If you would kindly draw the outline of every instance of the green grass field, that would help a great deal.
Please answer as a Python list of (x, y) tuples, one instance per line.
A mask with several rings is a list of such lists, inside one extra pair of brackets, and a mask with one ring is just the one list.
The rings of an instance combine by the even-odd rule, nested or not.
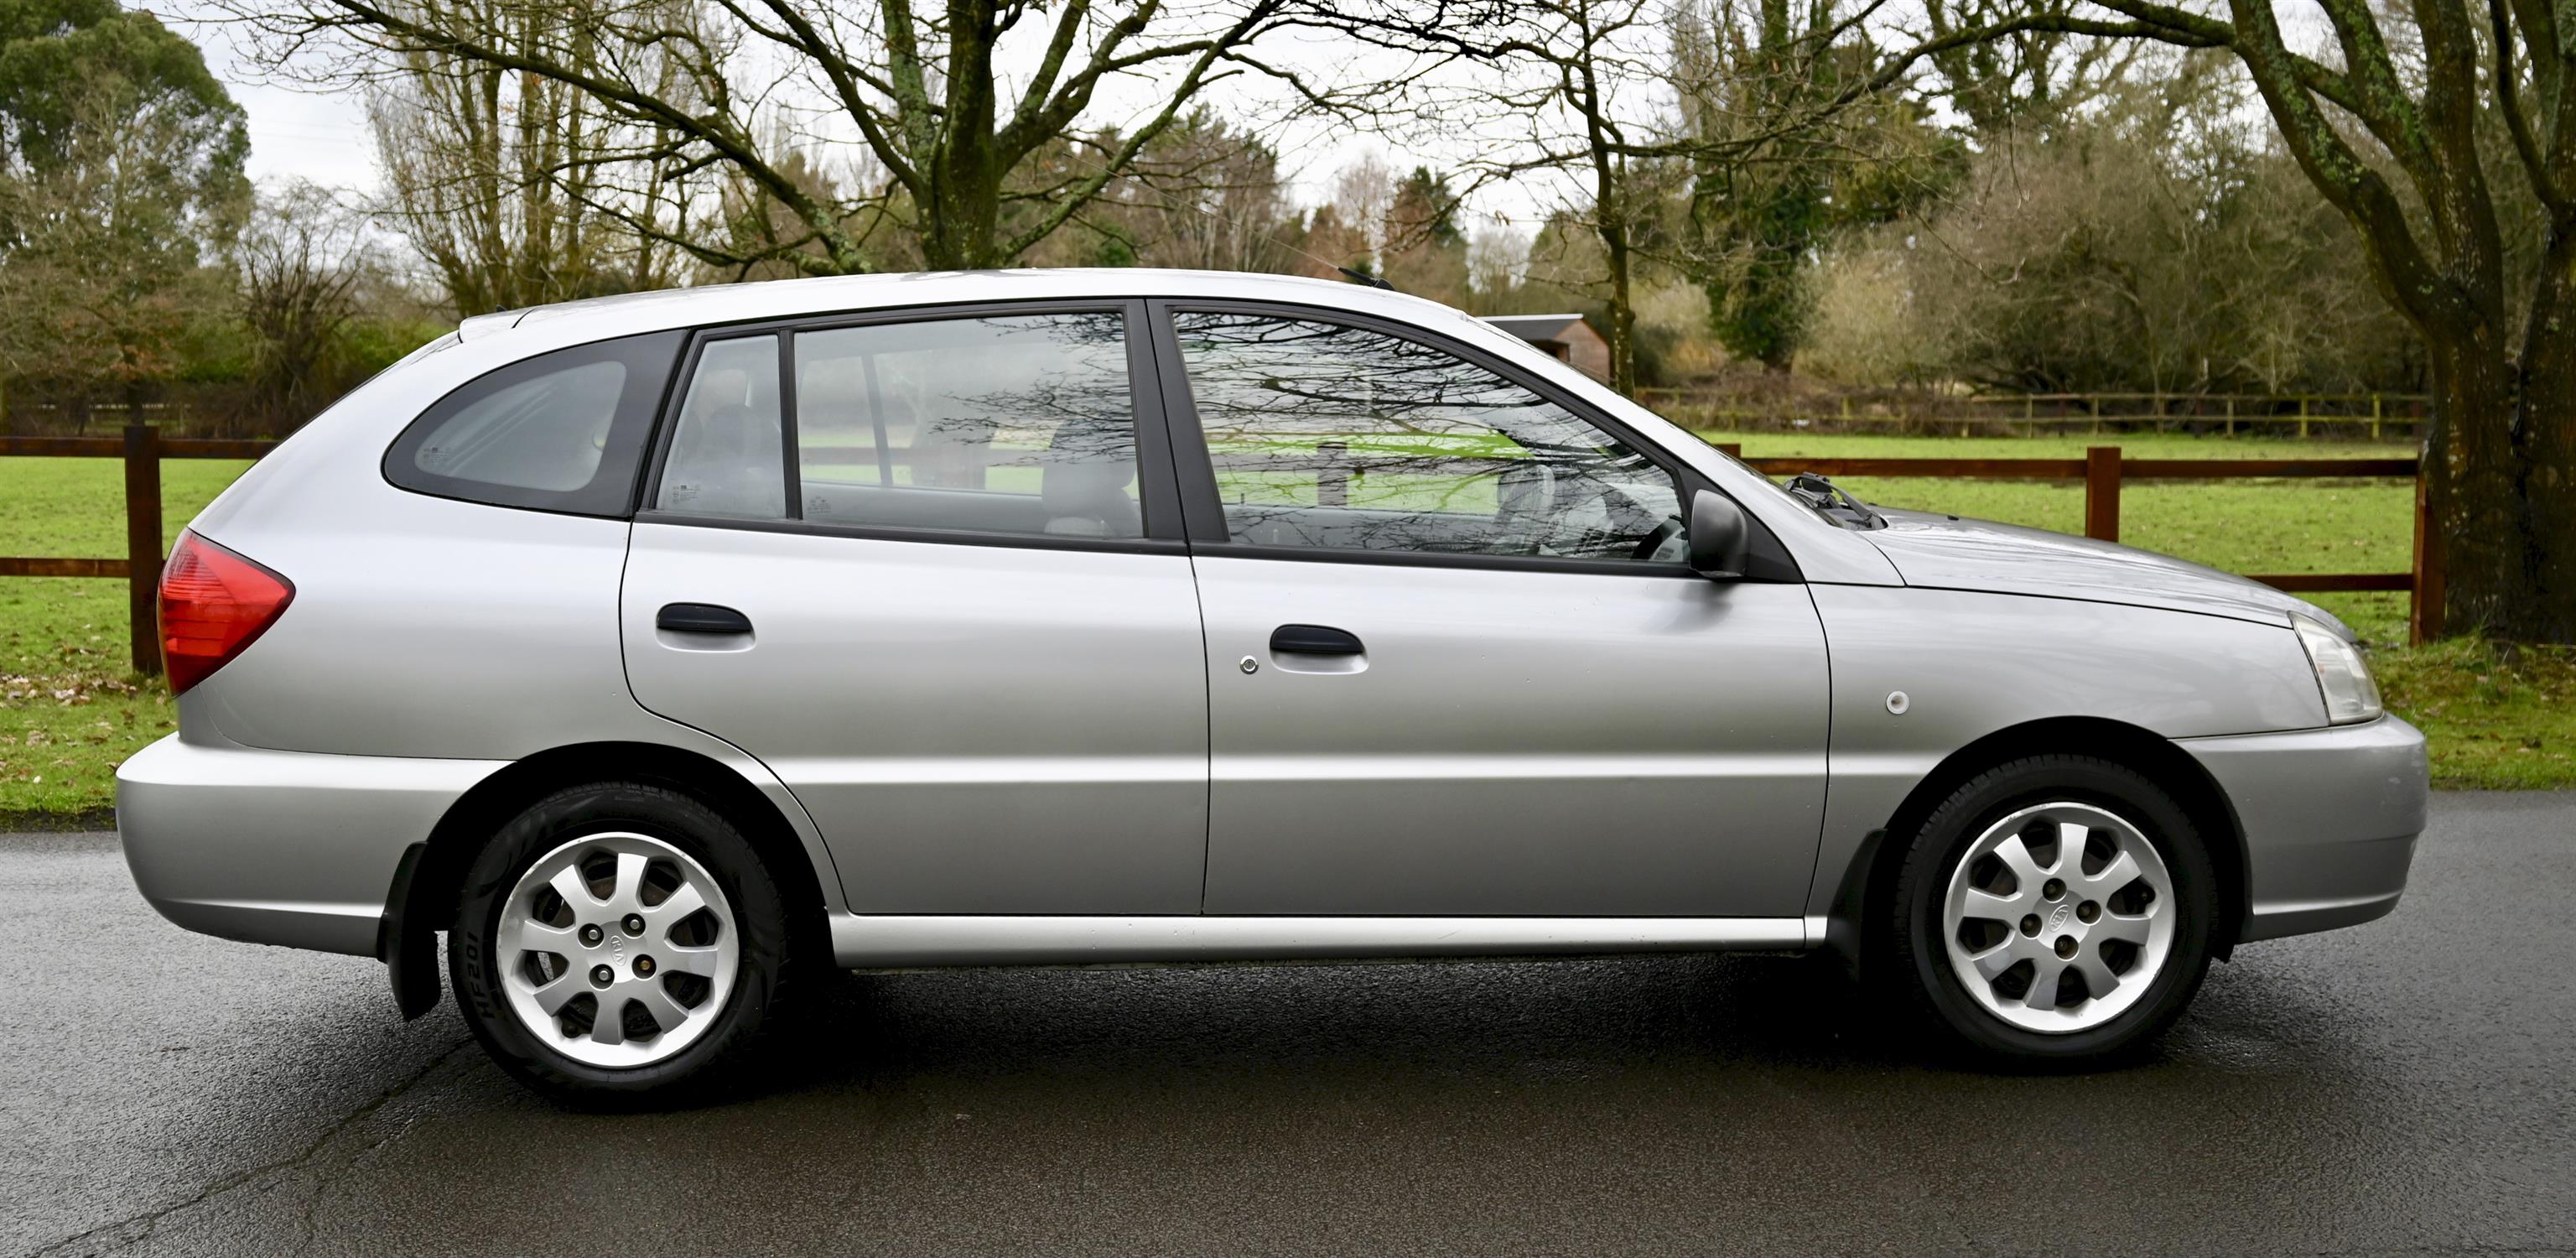
[[(0, 825), (34, 825), (53, 818), (89, 820), (113, 805), (113, 770), (130, 752), (172, 730), (174, 717), (166, 688), (156, 679), (139, 678), (131, 669), (125, 582), (109, 580), (0, 577)], [(0, 555), (120, 558), (124, 551), (122, 464), (112, 459), (0, 458)], [(165, 535), (170, 537), (247, 467), (245, 462), (176, 460), (164, 464)]]
[[(2238, 481), (2130, 482), (2121, 494), (2122, 542), (2236, 572), (2277, 574), (2403, 572), (2411, 566), (2412, 486), (2400, 481)], [(1823, 436), (1771, 433), (1707, 433), (1711, 442), (1741, 442), (1745, 457), (2080, 458), (2089, 444), (2117, 444), (2129, 458), (2191, 459), (2410, 457), (2412, 447), (2171, 435), (2011, 438)], [(2075, 482), (2054, 483), (1853, 477), (1837, 481), (1855, 494), (1882, 505), (1940, 511), (2079, 534), (2083, 531), (2083, 487)], [(2408, 599), (2401, 592), (2315, 595), (2312, 600), (2343, 617), (2376, 646), (2403, 643)]]
[[(130, 672), (124, 585), (117, 581), (0, 577), (0, 826), (98, 820), (112, 804), (114, 767), (133, 750), (171, 730), (173, 708), (161, 683)], [(2376, 663), (2392, 707), (2430, 732), (2437, 776), (2445, 785), (2500, 787), (2576, 786), (2576, 658), (2559, 651), (2507, 652), (2473, 641), (2417, 649), (2403, 646), (2405, 597), (2391, 593), (2319, 596), (2374, 643)], [(2227, 569), (2284, 573), (2402, 571), (2409, 565), (2411, 489), (2395, 482), (2133, 483), (2123, 494), (2123, 540)], [(0, 458), (0, 554), (108, 557), (122, 554), (121, 466), (113, 460)], [(2117, 443), (2134, 458), (2384, 457), (2406, 452), (2395, 447), (2172, 436), (1971, 439), (1711, 433), (1713, 441), (1741, 441), (1748, 456), (2069, 457), (2091, 443)], [(1848, 487), (1872, 501), (2080, 532), (2083, 493), (2074, 484), (1852, 479)], [(164, 466), (167, 535), (172, 535), (246, 465), (174, 460)]]

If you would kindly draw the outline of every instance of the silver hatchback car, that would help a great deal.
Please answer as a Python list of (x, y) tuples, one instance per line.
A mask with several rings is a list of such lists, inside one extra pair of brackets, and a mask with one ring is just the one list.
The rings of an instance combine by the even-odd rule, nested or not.
[(219, 936), (381, 958), (407, 1017), (438, 1002), (437, 932), (465, 1019), (504, 1068), (554, 1095), (600, 1103), (719, 1078), (807, 975), (835, 968), (1833, 949), (1896, 1008), (1989, 1060), (2094, 1059), (2154, 1035), (2237, 944), (2370, 921), (2395, 907), (2427, 809), (2422, 736), (2387, 714), (2350, 632), (2316, 607), (2239, 578), (2126, 548), (1942, 516), (1874, 509), (1812, 480), (1781, 487), (1512, 337), (1448, 308), (1364, 287), (1273, 277), (1118, 270), (822, 279), (641, 295), (477, 317), (351, 394), (250, 471), (188, 528), (163, 574), (163, 633), (181, 724), (119, 773), (124, 849), (140, 891), (174, 923)]

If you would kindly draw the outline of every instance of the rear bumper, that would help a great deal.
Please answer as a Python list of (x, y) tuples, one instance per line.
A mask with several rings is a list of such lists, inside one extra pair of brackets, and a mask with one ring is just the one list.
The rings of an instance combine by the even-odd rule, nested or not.
[(2414, 727), (2394, 716), (2365, 724), (2283, 733), (2182, 740), (2177, 743), (2206, 769), (2233, 805), (2245, 837), (2250, 887), (2250, 915), (2240, 940), (2252, 941), (2333, 929), (2369, 921), (2393, 911), (2403, 891), (2417, 839), (2426, 825), (2429, 785), (2424, 738)]
[(375, 955), (387, 894), (405, 848), (425, 840), (453, 802), (504, 762), (331, 755), (182, 742), (173, 734), (128, 760), (118, 772), (118, 822), (124, 854), (139, 890), (160, 914), (186, 929), (232, 939), (359, 955)]

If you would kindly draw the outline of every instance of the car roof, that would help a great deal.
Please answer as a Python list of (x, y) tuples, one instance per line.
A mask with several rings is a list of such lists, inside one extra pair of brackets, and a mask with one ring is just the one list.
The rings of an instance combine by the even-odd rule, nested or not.
[(1428, 300), (1351, 283), (1274, 274), (1132, 268), (1069, 268), (900, 273), (720, 284), (601, 297), (470, 317), (458, 325), (460, 339), (473, 340), (512, 329), (544, 327), (551, 333), (603, 338), (668, 329), (844, 312), (984, 302), (1157, 297), (1270, 301), (1379, 314), (1438, 325), (1475, 324), (1471, 316)]

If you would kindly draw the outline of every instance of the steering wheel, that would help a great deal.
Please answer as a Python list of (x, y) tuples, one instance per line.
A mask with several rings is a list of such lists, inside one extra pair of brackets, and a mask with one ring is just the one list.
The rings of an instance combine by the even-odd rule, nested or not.
[(1686, 527), (1681, 519), (1668, 517), (1643, 539), (1633, 551), (1630, 558), (1636, 561), (1651, 561), (1669, 541), (1684, 534)]

